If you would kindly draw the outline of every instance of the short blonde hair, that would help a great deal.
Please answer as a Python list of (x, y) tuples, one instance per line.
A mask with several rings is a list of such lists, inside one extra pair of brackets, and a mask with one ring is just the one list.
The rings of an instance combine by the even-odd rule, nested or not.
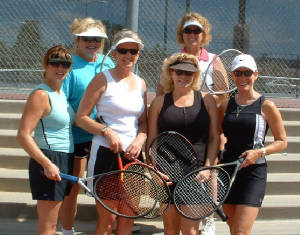
[(201, 46), (208, 45), (210, 42), (212, 38), (211, 31), (211, 25), (208, 19), (196, 12), (190, 12), (192, 13), (187, 13), (180, 19), (176, 29), (176, 39), (178, 44), (182, 46), (184, 46), (183, 33), (182, 29), (185, 22), (190, 21), (196, 21), (200, 23), (203, 27), (203, 34), (204, 34)]
[[(85, 17), (87, 18), (75, 18), (70, 28), (76, 44), (77, 44), (78, 40), (78, 39), (75, 35), (86, 31), (91, 28), (97, 28), (102, 32), (106, 33), (106, 30), (104, 25), (100, 20), (96, 20), (90, 17)], [(101, 45), (99, 51), (101, 54), (104, 48), (104, 43), (105, 39), (103, 37), (101, 40)]]
[(173, 91), (174, 90), (174, 86), (173, 81), (171, 77), (171, 72), (170, 65), (171, 65), (178, 61), (178, 62), (183, 61), (190, 61), (194, 63), (197, 67), (198, 71), (194, 73), (194, 77), (192, 85), (192, 89), (195, 90), (200, 90), (201, 74), (200, 66), (197, 57), (193, 55), (185, 53), (180, 53), (169, 56), (165, 59), (162, 66), (162, 72), (160, 76), (160, 84), (162, 87), (164, 91), (164, 93), (168, 93)]

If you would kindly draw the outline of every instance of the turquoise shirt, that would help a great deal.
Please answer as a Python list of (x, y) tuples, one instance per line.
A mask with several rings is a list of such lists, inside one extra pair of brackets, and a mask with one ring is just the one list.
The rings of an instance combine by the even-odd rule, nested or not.
[[(75, 112), (77, 112), (81, 99), (87, 87), (96, 74), (100, 72), (101, 64), (103, 60), (104, 56), (98, 53), (98, 58), (96, 62), (89, 62), (85, 60), (81, 57), (74, 54), (72, 54), (72, 61), (73, 59), (72, 69), (64, 81), (62, 88), (66, 95), (67, 99), (73, 108)], [(93, 135), (87, 132), (75, 125), (73, 125), (73, 135), (75, 144), (80, 143), (88, 142), (92, 140)], [(104, 62), (102, 71), (109, 69), (114, 68), (114, 64), (112, 60), (107, 56)], [(90, 116), (93, 120), (96, 115), (96, 109), (95, 107)]]
[(72, 108), (67, 101), (65, 94), (62, 92), (59, 94), (53, 91), (50, 87), (45, 84), (39, 84), (33, 91), (41, 89), (46, 91), (48, 95), (51, 108), (50, 114), (41, 119), (38, 123), (34, 131), (34, 138), (39, 148), (44, 149), (50, 149), (50, 150), (68, 153), (74, 153), (74, 147), (72, 131), (72, 124), (75, 118), (75, 114)]

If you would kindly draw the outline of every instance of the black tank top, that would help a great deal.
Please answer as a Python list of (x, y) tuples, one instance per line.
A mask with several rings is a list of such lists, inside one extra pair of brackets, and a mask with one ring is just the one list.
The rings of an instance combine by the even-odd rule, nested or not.
[[(255, 148), (259, 144), (264, 144), (265, 136), (268, 129), (268, 125), (261, 113), (261, 108), (263, 103), (265, 99), (264, 96), (260, 96), (259, 98), (252, 103), (248, 105), (238, 105), (234, 96), (229, 101), (227, 109), (224, 117), (223, 126), (223, 132), (227, 139), (225, 146), (225, 150), (223, 154), (223, 162), (228, 162), (236, 160), (244, 151)], [(256, 163), (266, 163), (265, 158), (259, 158)]]
[(205, 160), (206, 156), (207, 147), (207, 143), (209, 132), (210, 119), (207, 111), (203, 101), (201, 93), (197, 91), (194, 91), (194, 102), (192, 106), (186, 107), (179, 107), (175, 106), (172, 93), (166, 94), (164, 98), (164, 102), (160, 113), (158, 119), (158, 127), (159, 133), (166, 131), (175, 131), (181, 134), (187, 138), (193, 145), (199, 159), (199, 166), (202, 166)]

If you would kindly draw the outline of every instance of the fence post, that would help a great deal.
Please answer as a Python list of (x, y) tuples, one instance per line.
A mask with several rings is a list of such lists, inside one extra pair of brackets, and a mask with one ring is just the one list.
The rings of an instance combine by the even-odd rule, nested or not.
[(139, 0), (127, 0), (126, 18), (126, 27), (131, 30), (135, 32), (138, 32), (138, 20), (139, 4)]

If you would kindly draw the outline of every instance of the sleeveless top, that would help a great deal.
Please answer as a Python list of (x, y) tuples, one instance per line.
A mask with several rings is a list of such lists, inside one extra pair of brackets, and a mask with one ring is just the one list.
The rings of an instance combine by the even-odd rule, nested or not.
[(207, 148), (207, 142), (209, 134), (209, 130), (210, 120), (209, 116), (203, 101), (201, 93), (198, 91), (194, 91), (194, 102), (192, 106), (186, 107), (179, 107), (175, 106), (172, 93), (167, 93), (164, 98), (164, 102), (158, 118), (158, 127), (159, 133), (166, 131), (175, 131), (181, 134), (187, 138), (193, 145), (198, 157), (199, 161), (199, 166), (201, 166), (205, 163)]
[(73, 137), (72, 132), (72, 124), (75, 118), (75, 114), (72, 108), (67, 101), (65, 95), (61, 90), (61, 93), (59, 94), (53, 91), (48, 85), (44, 84), (39, 84), (33, 91), (40, 89), (44, 90), (47, 92), (51, 109), (50, 113), (39, 121), (34, 131), (34, 138), (39, 148), (68, 153), (73, 153), (74, 149)]
[[(66, 96), (68, 101), (72, 106), (74, 111), (77, 112), (80, 102), (87, 87), (96, 74), (100, 72), (101, 65), (104, 58), (104, 55), (97, 53), (98, 57), (96, 62), (90, 62), (75, 54), (72, 54), (72, 59), (73, 63), (72, 66), (72, 70), (68, 74), (63, 83), (62, 88)], [(72, 129), (74, 138), (74, 142), (75, 144), (87, 142), (92, 141), (93, 135), (82, 129), (76, 125), (73, 125)], [(104, 61), (102, 71), (109, 69), (114, 68), (114, 64), (108, 56)], [(95, 119), (96, 113), (96, 109), (94, 108), (90, 116), (93, 119)]]
[[(137, 85), (135, 91), (129, 91), (129, 85), (123, 81), (116, 82), (109, 71), (107, 70), (103, 72), (107, 80), (107, 88), (96, 105), (97, 111), (97, 117), (103, 116), (102, 117), (106, 124), (108, 126), (117, 133), (123, 145), (123, 148), (126, 149), (136, 137), (138, 130), (138, 119), (142, 114), (145, 108), (144, 101), (144, 92), (142, 86), (142, 79), (136, 75), (134, 75), (135, 80)], [(110, 147), (105, 137), (101, 135), (94, 135), (93, 142), (97, 144), (106, 147)]]
[[(266, 121), (263, 117), (261, 113), (261, 108), (263, 103), (265, 99), (264, 96), (260, 96), (257, 100), (248, 105), (238, 105), (235, 97), (231, 97), (229, 101), (227, 109), (225, 113), (223, 124), (223, 130), (224, 134), (227, 139), (227, 143), (225, 145), (225, 149), (222, 157), (224, 162), (228, 162), (232, 161), (237, 160), (241, 153), (247, 150), (254, 148), (260, 144), (264, 144), (266, 134), (268, 130), (268, 125)], [(266, 163), (266, 158), (259, 158), (256, 163), (261, 164)]]

